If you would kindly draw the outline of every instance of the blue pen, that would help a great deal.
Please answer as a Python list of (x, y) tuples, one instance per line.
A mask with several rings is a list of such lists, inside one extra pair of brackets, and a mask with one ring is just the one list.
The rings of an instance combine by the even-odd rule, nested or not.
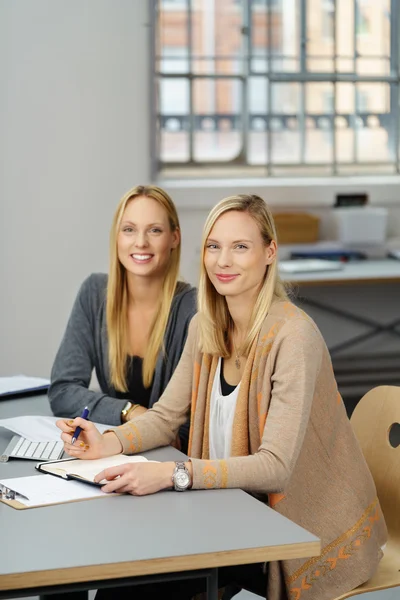
[[(82, 430), (81, 427), (78, 426), (75, 431), (72, 438), (71, 444), (74, 444), (80, 434)], [(86, 420), (89, 414), (89, 410), (88, 407), (85, 407), (82, 413), (81, 418)]]

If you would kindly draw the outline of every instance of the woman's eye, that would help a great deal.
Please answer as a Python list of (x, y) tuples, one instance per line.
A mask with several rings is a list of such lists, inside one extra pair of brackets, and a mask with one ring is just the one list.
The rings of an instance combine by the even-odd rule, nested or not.
[(162, 233), (162, 230), (158, 228), (153, 228), (149, 231), (151, 231), (151, 233)]
[(123, 227), (123, 231), (127, 233), (131, 233), (133, 232), (133, 228), (129, 227), (125, 227), (124, 229)]
[(247, 249), (247, 246), (243, 244), (237, 244), (236, 249), (242, 250), (243, 249)]
[(217, 249), (217, 245), (215, 244), (210, 244), (212, 243), (206, 245), (207, 250), (208, 249)]

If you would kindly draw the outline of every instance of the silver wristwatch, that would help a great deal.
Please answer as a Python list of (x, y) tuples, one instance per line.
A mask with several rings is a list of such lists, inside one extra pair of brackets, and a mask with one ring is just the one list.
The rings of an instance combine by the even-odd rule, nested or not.
[(176, 465), (172, 476), (172, 480), (175, 491), (183, 491), (187, 490), (191, 483), (191, 479), (189, 471), (186, 467), (184, 462), (176, 462), (175, 465)]

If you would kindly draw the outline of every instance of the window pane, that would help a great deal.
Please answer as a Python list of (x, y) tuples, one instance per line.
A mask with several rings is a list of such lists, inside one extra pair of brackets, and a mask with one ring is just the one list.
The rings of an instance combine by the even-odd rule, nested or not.
[[(156, 48), (156, 53), (157, 57), (168, 56), (168, 49), (172, 49), (172, 53), (178, 52), (180, 56), (187, 60), (189, 55), (188, 48), (188, 30), (187, 28), (188, 20), (186, 8), (186, 0), (181, 0), (178, 2), (172, 2), (169, 0), (161, 0), (159, 3), (159, 18), (157, 31)], [(175, 67), (174, 72), (178, 72)]]
[(309, 71), (332, 72), (334, 68), (334, 20), (335, 16), (334, 7), (334, 2), (331, 0), (307, 0), (307, 20), (306, 24), (307, 30), (307, 67)]
[(226, 0), (219, 2), (212, 0), (197, 0), (192, 3), (192, 71), (197, 74), (218, 74), (237, 73), (242, 70), (243, 36), (242, 32), (243, 24), (243, 12), (241, 6), (233, 0)]
[(336, 136), (336, 143), (337, 161), (342, 163), (349, 162), (353, 162), (355, 158), (354, 153), (354, 123), (355, 101), (355, 86), (351, 83), (338, 83), (336, 86), (336, 111), (338, 115), (335, 120)]
[(159, 83), (159, 122), (161, 139), (160, 144), (161, 158), (165, 161), (187, 161), (189, 157), (188, 135), (187, 131), (189, 123), (189, 83), (187, 79), (181, 78), (173, 78), (163, 77)]
[(250, 164), (264, 164), (268, 161), (267, 154), (267, 123), (268, 121), (267, 114), (269, 110), (268, 103), (268, 80), (263, 76), (254, 76), (248, 78), (248, 107), (250, 118), (249, 117), (248, 154), (248, 159)]
[(336, 0), (336, 23), (337, 41), (336, 39), (338, 57), (337, 62), (337, 69), (340, 71), (354, 71), (354, 4), (353, 0)]
[(193, 83), (194, 117), (195, 128), (194, 137), (194, 159), (200, 161), (230, 161), (239, 154), (242, 144), (242, 85), (239, 80), (227, 79), (196, 79)]
[(333, 121), (332, 117), (334, 110), (334, 89), (332, 83), (310, 83), (305, 86), (306, 100), (306, 151), (305, 156), (306, 162), (317, 163), (322, 163), (331, 162), (333, 157), (333, 131), (332, 133)]
[[(252, 59), (250, 63), (252, 72), (267, 72), (270, 67), (272, 72), (279, 72), (298, 71), (300, 66), (299, 55), (299, 0), (275, 0), (270, 3), (269, 10), (267, 1), (251, 3), (251, 16), (250, 45), (252, 55), (260, 58)], [(259, 62), (262, 57), (263, 63)]]
[(271, 86), (272, 96), (272, 112), (270, 120), (271, 150), (271, 161), (277, 164), (295, 163), (300, 161), (300, 137), (297, 118), (299, 113), (300, 105), (300, 85), (295, 83), (289, 83), (287, 84), (274, 84)]
[(394, 130), (390, 117), (390, 87), (388, 84), (362, 83), (356, 85), (356, 103), (359, 115), (356, 119), (358, 160), (375, 162), (388, 161), (392, 158), (390, 148), (390, 135)]
[(384, 56), (388, 57), (390, 54), (390, 0), (357, 0), (356, 9), (357, 52), (362, 56)]

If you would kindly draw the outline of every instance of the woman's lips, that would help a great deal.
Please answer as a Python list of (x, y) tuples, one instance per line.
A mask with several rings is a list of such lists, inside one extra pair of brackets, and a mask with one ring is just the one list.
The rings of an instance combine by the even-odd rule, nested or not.
[(141, 254), (135, 253), (130, 255), (133, 261), (137, 264), (146, 264), (152, 260), (153, 256), (154, 255), (150, 254)]
[(219, 273), (215, 275), (220, 282), (226, 283), (230, 282), (234, 280), (238, 277), (238, 274), (221, 274)]

